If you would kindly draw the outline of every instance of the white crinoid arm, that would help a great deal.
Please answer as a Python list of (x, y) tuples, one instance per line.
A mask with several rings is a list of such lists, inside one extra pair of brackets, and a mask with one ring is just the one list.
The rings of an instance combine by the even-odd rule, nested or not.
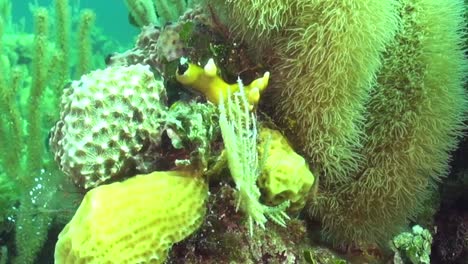
[(251, 107), (248, 103), (243, 85), (239, 78), (239, 91), (232, 95), (228, 91), (228, 99), (221, 98), (219, 105), (220, 117), (220, 126), (228, 162), (228, 166), (237, 188), (238, 192), (238, 207), (247, 215), (249, 224), (249, 229), (251, 236), (253, 233), (253, 224), (254, 222), (263, 228), (268, 218), (280, 225), (285, 226), (288, 217), (284, 210), (290, 205), (285, 203), (275, 207), (271, 207), (260, 203), (260, 191), (256, 183), (260, 170), (257, 148), (257, 120), (255, 114), (251, 111)]

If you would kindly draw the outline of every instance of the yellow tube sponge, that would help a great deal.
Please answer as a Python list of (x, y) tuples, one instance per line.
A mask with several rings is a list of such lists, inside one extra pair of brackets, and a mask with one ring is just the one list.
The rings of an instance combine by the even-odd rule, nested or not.
[[(182, 84), (203, 93), (209, 101), (215, 104), (219, 104), (220, 98), (228, 98), (229, 90), (231, 94), (239, 91), (239, 83), (231, 84), (227, 84), (218, 74), (218, 69), (213, 60), (211, 58), (203, 68), (197, 65), (188, 62), (186, 58), (182, 58), (179, 64), (176, 74), (176, 79)], [(256, 105), (260, 99), (260, 95), (268, 84), (270, 73), (266, 72), (263, 77), (256, 79), (251, 84), (244, 86), (244, 90), (247, 97), (247, 100), (251, 106)]]
[(188, 172), (174, 171), (167, 172), (155, 172), (145, 175), (139, 175), (122, 182), (100, 186), (88, 192), (73, 218), (60, 234), (55, 251), (55, 264), (102, 263), (163, 263), (171, 246), (175, 243), (181, 241), (196, 230), (202, 222), (205, 214), (205, 203), (208, 193), (207, 184), (199, 177)]
[(290, 204), (289, 211), (296, 212), (300, 211), (305, 205), (309, 191), (313, 184), (315, 179), (304, 158), (297, 154), (292, 148), (285, 137), (278, 131), (266, 128), (262, 128), (260, 134), (260, 143), (258, 147), (259, 154), (264, 160), (262, 168), (262, 172), (257, 182), (262, 192), (262, 198), (268, 205), (278, 205), (289, 200)]

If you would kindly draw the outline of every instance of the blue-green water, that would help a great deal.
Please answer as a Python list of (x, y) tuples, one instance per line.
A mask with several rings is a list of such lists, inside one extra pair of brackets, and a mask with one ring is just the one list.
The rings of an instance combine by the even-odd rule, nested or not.
[[(70, 1), (70, 4), (81, 9), (86, 8), (90, 8), (96, 12), (96, 26), (102, 28), (105, 34), (114, 39), (118, 40), (123, 45), (133, 45), (133, 39), (139, 31), (138, 29), (128, 23), (128, 10), (124, 1), (114, 0), (82, 0), (80, 1)], [(52, 4), (53, 0), (39, 0), (35, 1), (17, 0), (13, 2), (12, 16), (14, 21), (19, 21), (20, 19), (24, 19), (26, 28), (28, 31), (32, 30), (32, 15), (29, 9), (29, 5), (36, 2), (41, 6), (48, 6)]]

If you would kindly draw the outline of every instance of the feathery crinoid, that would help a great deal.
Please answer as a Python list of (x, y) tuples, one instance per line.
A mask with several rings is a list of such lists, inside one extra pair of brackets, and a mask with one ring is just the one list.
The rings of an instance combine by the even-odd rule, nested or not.
[(261, 171), (261, 165), (259, 161), (257, 150), (257, 122), (255, 114), (252, 111), (247, 99), (242, 82), (238, 79), (239, 91), (231, 95), (229, 90), (227, 100), (221, 99), (219, 104), (220, 120), (220, 126), (228, 162), (228, 166), (237, 188), (238, 194), (238, 207), (247, 215), (250, 234), (253, 235), (253, 224), (255, 223), (263, 228), (268, 218), (282, 226), (286, 226), (286, 221), (290, 217), (285, 213), (285, 209), (289, 206), (289, 202), (283, 203), (275, 207), (271, 207), (260, 203), (260, 199), (261, 193), (256, 183)]

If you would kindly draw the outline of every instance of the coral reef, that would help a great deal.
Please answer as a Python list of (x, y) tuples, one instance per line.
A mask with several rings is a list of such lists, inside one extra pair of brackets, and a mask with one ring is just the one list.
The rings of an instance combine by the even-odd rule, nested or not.
[(83, 76), (80, 80), (72, 82), (69, 88), (65, 89), (62, 98), (60, 119), (54, 127), (51, 139), (51, 147), (62, 170), (71, 177), (76, 184), (87, 189), (95, 187), (111, 178), (122, 176), (129, 176), (135, 169), (143, 174), (154, 170), (159, 155), (156, 150), (160, 144), (163, 124), (165, 123), (167, 108), (165, 104), (166, 98), (164, 86), (161, 81), (157, 81), (148, 66), (138, 64), (126, 67), (120, 66), (95, 71)]
[[(397, 25), (394, 1), (309, 1), (293, 0), (273, 1), (250, 1), (246, 4), (236, 1), (222, 1), (218, 6), (227, 12), (230, 19), (225, 24), (232, 25), (232, 30), (247, 39), (253, 54), (264, 54), (265, 58), (261, 58), (260, 63), (266, 63), (275, 77), (265, 95), (264, 108), (270, 111), (296, 147), (304, 154), (316, 172), (322, 175), (321, 184), (351, 181), (351, 173), (358, 171), (359, 151), (362, 136), (361, 127), (364, 117), (364, 104), (369, 97), (370, 85), (375, 79), (375, 74), (381, 64), (380, 54), (394, 35)], [(268, 51), (262, 51), (264, 45), (268, 45)], [(253, 28), (261, 29), (257, 33)], [(260, 45), (260, 52), (256, 50)]]
[(198, 175), (194, 175), (190, 172), (176, 171), (154, 173), (136, 176), (121, 182), (100, 186), (88, 192), (73, 218), (60, 234), (55, 251), (55, 263), (59, 264), (98, 263), (164, 263), (168, 251), (173, 244), (180, 241), (198, 229), (203, 220), (205, 213), (205, 201), (208, 194), (207, 184)]
[[(396, 25), (394, 1), (314, 1), (309, 5), (302, 3), (304, 10), (298, 14), (298, 23), (285, 29), (285, 34), (275, 46), (278, 54), (278, 62), (271, 66), (281, 73), (276, 82), (272, 79), (270, 102), (276, 102), (270, 111), (281, 126), (285, 128), (293, 144), (297, 145), (319, 175), (320, 181), (324, 185), (349, 182), (352, 178), (352, 174), (358, 170), (359, 161), (361, 156), (358, 151), (362, 144), (362, 133), (361, 129), (365, 113), (364, 103), (369, 99), (370, 84), (375, 80), (375, 75), (381, 64), (380, 54), (394, 35)], [(299, 58), (294, 61), (289, 58)]]
[[(213, 58), (216, 65), (224, 71), (218, 72), (227, 83), (235, 83), (239, 76), (245, 83), (249, 83), (253, 80), (262, 76), (266, 71), (261, 65), (257, 65), (253, 62), (244, 45), (234, 40), (224, 26), (215, 18), (214, 14), (206, 14), (200, 7), (186, 11), (176, 22), (161, 27), (151, 26), (142, 27), (134, 48), (120, 53), (112, 53), (105, 59), (108, 66), (123, 65), (130, 65), (139, 63), (151, 66), (153, 70), (158, 71), (168, 83), (173, 81), (178, 63), (178, 59), (182, 57), (190, 58), (191, 63), (197, 65), (205, 65), (208, 60)], [(177, 86), (171, 83), (171, 89), (168, 89), (168, 94), (173, 93)]]
[(149, 65), (154, 69), (156, 69), (160, 72), (164, 72), (165, 62), (170, 62), (183, 56), (185, 52), (178, 33), (176, 30), (178, 26), (174, 25), (165, 27), (162, 29), (152, 26), (147, 26), (143, 27), (136, 43), (136, 47), (133, 49), (120, 54), (112, 54), (107, 60), (107, 65), (130, 65), (140, 63)]
[(167, 264), (191, 263), (195, 264), (228, 263), (307, 263), (303, 255), (309, 248), (309, 240), (304, 220), (294, 219), (288, 221), (287, 227), (282, 227), (266, 222), (266, 229), (259, 229), (255, 231), (252, 237), (247, 237), (248, 228), (243, 222), (243, 216), (237, 212), (235, 199), (237, 190), (223, 183), (211, 186), (206, 218), (199, 231), (190, 237), (174, 246), (168, 258)]
[(464, 8), (461, 0), (436, 1), (430, 0), (386, 1), (303, 1), (299, 0), (269, 1), (214, 1), (208, 1), (208, 10), (214, 9), (231, 31), (249, 44), (251, 54), (268, 67), (272, 75), (270, 87), (260, 103), (260, 108), (270, 113), (277, 124), (283, 129), (295, 148), (306, 157), (315, 176), (321, 179), (317, 194), (310, 203), (310, 212), (313, 219), (320, 219), (325, 237), (338, 244), (361, 244), (384, 243), (396, 234), (419, 212), (439, 179), (446, 174), (449, 153), (455, 146), (461, 134), (466, 106), (466, 95), (462, 88), (466, 66), (462, 46), (465, 40), (462, 34)]
[[(431, 232), (434, 237), (431, 261), (460, 262), (468, 255), (468, 219), (466, 211), (466, 172), (459, 172), (442, 186), (440, 198), (434, 191), (448, 171), (448, 162), (465, 126), (467, 99), (463, 86), (466, 70), (463, 0), (342, 0), (245, 0), (198, 0), (204, 6), (191, 9), (193, 0), (127, 0), (130, 22), (142, 29), (133, 49), (106, 57), (106, 69), (92, 71), (105, 48), (100, 46), (96, 54), (90, 52), (95, 45), (104, 45), (99, 31), (94, 31), (95, 14), (90, 10), (73, 10), (68, 0), (54, 0), (51, 10), (33, 5), (35, 36), (14, 32), (10, 12), (12, 1), (0, 0), (0, 120), (0, 198), (1, 216), (0, 263), (48, 263), (53, 257), (57, 263), (349, 263), (404, 263), (429, 263)], [(402, 233), (410, 222), (427, 226), (427, 231), (415, 226), (412, 233)], [(431, 219), (440, 202), (442, 206), (436, 219)], [(80, 45), (74, 52), (70, 40)]]
[[(130, 65), (139, 63), (149, 65), (155, 70), (159, 71), (166, 78), (174, 74), (173, 72), (169, 73), (166, 69), (167, 65), (181, 57), (199, 53), (208, 49), (211, 42), (205, 40), (211, 34), (201, 35), (206, 30), (205, 26), (208, 22), (205, 16), (200, 9), (188, 10), (177, 22), (161, 27), (150, 25), (142, 27), (141, 32), (138, 36), (135, 47), (122, 53), (116, 53), (112, 54), (106, 59), (107, 65)], [(189, 42), (196, 40), (200, 40), (206, 46), (202, 47), (192, 47)]]

